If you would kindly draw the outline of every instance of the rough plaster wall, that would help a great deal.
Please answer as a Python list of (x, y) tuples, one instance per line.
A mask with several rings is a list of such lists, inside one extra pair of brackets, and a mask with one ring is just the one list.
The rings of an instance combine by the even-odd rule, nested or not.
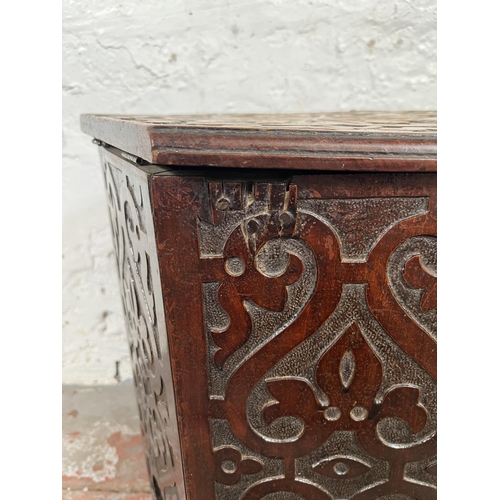
[(63, 381), (70, 384), (115, 384), (115, 361), (120, 361), (121, 378), (129, 378), (131, 374), (102, 179), (96, 148), (79, 130), (79, 114), (88, 112), (164, 114), (224, 112), (305, 112), (359, 109), (436, 109), (436, 0), (293, 0), (173, 0), (169, 1), (137, 0), (65, 0), (63, 10)]

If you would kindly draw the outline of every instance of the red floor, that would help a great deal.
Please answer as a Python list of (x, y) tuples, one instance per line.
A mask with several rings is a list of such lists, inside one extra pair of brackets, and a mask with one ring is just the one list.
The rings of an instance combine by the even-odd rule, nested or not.
[(133, 387), (129, 382), (113, 386), (86, 387), (78, 386), (63, 386), (63, 433), (62, 496), (63, 500), (152, 500), (143, 453), (143, 448)]

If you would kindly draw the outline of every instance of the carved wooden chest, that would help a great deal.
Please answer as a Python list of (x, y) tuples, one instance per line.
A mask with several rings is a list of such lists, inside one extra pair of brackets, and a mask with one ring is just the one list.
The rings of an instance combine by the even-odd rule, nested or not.
[(434, 112), (403, 113), (345, 113), (314, 115), (275, 115), (144, 117), (83, 115), (81, 128), (96, 139), (102, 162), (151, 483), (156, 499), (221, 500), (424, 500), (436, 498), (436, 132)]

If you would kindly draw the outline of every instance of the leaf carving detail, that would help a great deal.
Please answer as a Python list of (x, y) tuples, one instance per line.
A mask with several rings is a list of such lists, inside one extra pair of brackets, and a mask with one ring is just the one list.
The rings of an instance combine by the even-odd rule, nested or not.
[(351, 350), (347, 350), (344, 354), (341, 360), (339, 370), (341, 381), (345, 389), (348, 389), (353, 379), (355, 371), (355, 359)]

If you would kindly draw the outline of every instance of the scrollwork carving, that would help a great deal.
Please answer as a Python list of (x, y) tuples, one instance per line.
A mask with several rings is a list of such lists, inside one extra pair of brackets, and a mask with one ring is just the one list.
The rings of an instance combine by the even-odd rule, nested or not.
[(388, 281), (392, 292), (400, 305), (414, 321), (436, 341), (437, 335), (437, 309), (423, 307), (422, 300), (425, 296), (426, 289), (413, 287), (405, 277), (405, 269), (410, 260), (417, 257), (420, 265), (421, 273), (426, 275), (435, 282), (437, 275), (437, 238), (432, 236), (419, 236), (408, 239), (397, 248), (389, 259), (387, 270)]
[(284, 477), (284, 467), (283, 460), (266, 457), (253, 452), (238, 441), (225, 420), (214, 419), (210, 421), (211, 427), (213, 449), (216, 457), (216, 465), (218, 469), (215, 474), (217, 499), (224, 500), (233, 500), (242, 498), (247, 490), (256, 485)]
[(107, 152), (100, 152), (108, 196), (108, 203), (129, 341), (132, 358), (136, 390), (147, 459), (155, 492), (164, 498), (180, 500), (185, 497), (175, 405), (170, 369), (167, 339), (152, 218), (146, 177), (138, 175), (135, 167)]
[[(248, 421), (253, 430), (269, 440), (278, 439), (273, 426), (265, 423), (262, 413), (264, 408), (276, 402), (267, 389), (267, 383), (275, 380), (294, 379), (304, 381), (311, 387), (321, 407), (326, 408), (332, 403), (316, 381), (316, 368), (320, 359), (327, 350), (331, 348), (353, 322), (357, 324), (363, 336), (385, 369), (379, 391), (374, 398), (374, 404), (381, 404), (388, 393), (398, 387), (415, 387), (419, 389), (419, 403), (427, 414), (427, 421), (423, 429), (415, 434), (403, 420), (389, 417), (381, 420), (377, 427), (378, 438), (389, 447), (400, 448), (410, 447), (430, 439), (436, 433), (436, 385), (430, 376), (400, 348), (375, 320), (366, 303), (365, 284), (345, 284), (340, 302), (337, 308), (320, 329), (278, 362), (251, 391), (247, 403)], [(287, 437), (288, 440), (297, 440), (303, 432), (303, 427), (297, 423), (298, 417), (291, 417), (285, 421), (295, 423), (287, 428), (295, 433)]]
[(315, 258), (313, 253), (305, 241), (288, 238), (277, 238), (266, 242), (258, 251), (255, 258), (256, 267), (262, 275), (269, 277), (275, 277), (284, 272), (288, 264), (289, 255), (296, 255), (303, 263), (303, 271), (301, 276), (298, 280), (287, 287), (287, 301), (283, 310), (279, 312), (270, 311), (260, 306), (248, 299), (244, 300), (244, 306), (251, 318), (252, 328), (250, 337), (244, 345), (226, 360), (222, 368), (216, 367), (213, 359), (217, 348), (210, 333), (217, 331), (224, 331), (229, 325), (228, 317), (218, 303), (216, 295), (217, 283), (205, 283), (204, 288), (205, 322), (209, 355), (208, 363), (209, 373), (210, 397), (214, 399), (223, 399), (227, 383), (236, 370), (247, 360), (294, 321), (303, 310), (314, 291), (316, 281), (317, 269)]
[(299, 200), (298, 205), (299, 212), (310, 215), (322, 221), (329, 227), (339, 240), (342, 262), (362, 263), (366, 261), (370, 252), (383, 235), (399, 222), (426, 213), (428, 206), (428, 198), (424, 197), (416, 198), (377, 198), (322, 200)]
[(436, 468), (436, 457), (431, 457), (433, 458), (423, 460), (418, 462), (410, 462), (405, 465), (404, 476), (405, 480), (412, 483), (418, 484), (436, 489), (437, 487), (437, 478), (435, 474), (430, 473), (430, 469)]
[[(437, 411), (435, 380), (392, 337), (370, 309), (367, 299), (367, 282), (341, 282), (338, 302), (320, 326), (280, 355), (253, 386), (240, 389), (247, 392), (245, 413), (233, 430), (234, 418), (211, 420), (214, 456), (217, 464), (216, 494), (218, 500), (237, 500), (258, 494), (269, 500), (297, 500), (308, 498), (287, 481), (332, 499), (349, 499), (375, 488), (374, 493), (387, 500), (411, 499), (403, 486), (390, 495), (384, 485), (391, 480), (391, 470), (400, 452), (409, 457), (423, 457), (436, 433)], [(340, 262), (331, 262), (331, 266), (371, 266), (370, 255), (385, 235), (403, 222), (429, 213), (429, 197), (421, 196), (359, 199), (300, 199), (290, 213), (298, 213), (287, 233), (276, 235), (276, 227), (282, 232), (286, 203), (276, 203), (275, 210), (265, 201), (253, 201), (233, 210), (227, 208), (217, 223), (198, 221), (200, 257), (204, 259), (224, 259), (223, 268), (230, 279), (244, 279), (251, 265), (268, 280), (280, 279), (290, 269), (292, 256), (300, 260), (302, 268), (298, 278), (286, 286), (286, 297), (280, 310), (267, 308), (242, 294), (241, 302), (250, 320), (250, 335), (217, 366), (214, 360), (221, 347), (213, 339), (217, 334), (231, 331), (232, 311), (230, 302), (219, 302), (223, 283), (214, 280), (203, 284), (210, 400), (231, 405), (226, 391), (234, 374), (241, 372), (258, 352), (265, 350), (278, 335), (285, 336), (301, 315), (314, 302), (319, 276), (319, 259), (325, 259), (321, 247), (302, 237), (309, 225), (319, 223), (333, 234), (340, 248)], [(385, 272), (387, 294), (390, 289), (405, 312), (428, 334), (434, 335), (432, 286), (412, 259), (417, 258), (423, 272), (436, 277), (435, 237), (414, 236), (401, 243), (387, 256), (381, 269)], [(433, 488), (432, 475), (426, 468), (430, 462), (427, 458), (408, 462), (398, 481)], [(276, 453), (270, 457), (259, 452), (258, 442), (266, 443), (267, 449), (286, 450), (310, 450), (294, 459), (294, 469), (266, 465), (266, 460), (278, 460)], [(249, 250), (247, 260), (225, 251), (227, 242), (239, 230)], [(305, 398), (293, 411), (287, 387)], [(268, 480), (273, 484), (272, 491), (257, 487)], [(251, 252), (248, 240), (250, 233), (259, 236), (253, 238)], [(322, 432), (322, 443), (315, 440), (318, 430)], [(232, 432), (239, 426), (238, 440)], [(322, 427), (330, 429), (329, 438)]]

